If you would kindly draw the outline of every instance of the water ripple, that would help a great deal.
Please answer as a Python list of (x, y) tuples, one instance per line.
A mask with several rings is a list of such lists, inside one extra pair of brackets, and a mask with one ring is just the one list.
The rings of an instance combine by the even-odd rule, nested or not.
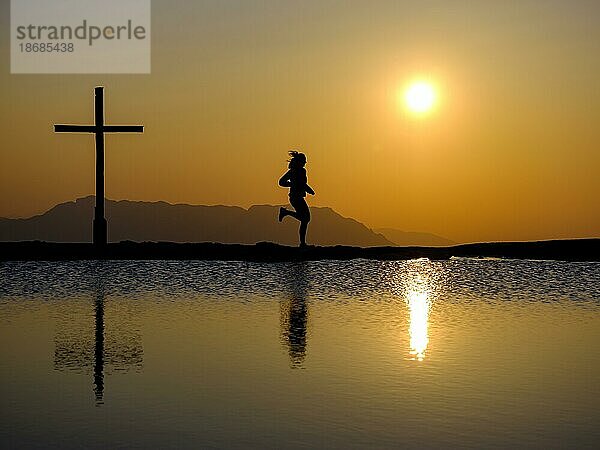
[(400, 261), (378, 261), (364, 260), (342, 261), (319, 261), (295, 263), (266, 263), (207, 261), (81, 261), (59, 262), (5, 262), (0, 264), (0, 297), (4, 302), (14, 298), (58, 298), (94, 294), (100, 284), (107, 294), (133, 297), (151, 294), (162, 297), (176, 297), (184, 294), (226, 298), (245, 296), (278, 297), (294, 289), (298, 281), (295, 277), (295, 266), (301, 265), (312, 298), (322, 300), (344, 297), (359, 299), (404, 297), (415, 284), (426, 283), (433, 300), (439, 297), (449, 301), (465, 301), (471, 299), (482, 299), (514, 301), (544, 301), (568, 300), (596, 304), (600, 301), (600, 264), (546, 261), (461, 259), (441, 262), (424, 260)]

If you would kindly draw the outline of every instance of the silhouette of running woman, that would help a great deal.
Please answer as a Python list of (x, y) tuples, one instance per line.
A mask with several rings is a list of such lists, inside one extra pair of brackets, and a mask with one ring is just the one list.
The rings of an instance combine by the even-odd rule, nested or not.
[(289, 195), (290, 203), (295, 210), (294, 212), (281, 206), (279, 213), (279, 221), (281, 222), (283, 218), (289, 215), (300, 221), (299, 234), (301, 247), (306, 247), (306, 235), (308, 223), (310, 222), (310, 211), (305, 199), (306, 193), (315, 195), (314, 191), (307, 183), (307, 176), (305, 166), (307, 161), (305, 155), (297, 151), (289, 151), (290, 158), (288, 166), (288, 170), (279, 180), (278, 184), (282, 187), (290, 187)]

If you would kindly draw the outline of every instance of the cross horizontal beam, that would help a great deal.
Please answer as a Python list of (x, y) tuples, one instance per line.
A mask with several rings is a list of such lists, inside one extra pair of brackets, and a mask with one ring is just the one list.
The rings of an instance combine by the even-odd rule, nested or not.
[(144, 129), (144, 126), (130, 125), (106, 125), (98, 127), (91, 125), (54, 125), (54, 132), (79, 133), (143, 133)]
[(93, 125), (54, 125), (54, 131), (57, 132), (86, 133), (84, 132), (91, 133), (95, 133), (97, 128)]
[(104, 132), (113, 133), (119, 132), (128, 133), (143, 133), (144, 129), (144, 126), (130, 125), (104, 125), (102, 128)]

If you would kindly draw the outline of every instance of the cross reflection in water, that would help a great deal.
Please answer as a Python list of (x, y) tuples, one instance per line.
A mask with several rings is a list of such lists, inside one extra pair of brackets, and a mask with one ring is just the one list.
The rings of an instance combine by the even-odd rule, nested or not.
[(103, 266), (99, 266), (93, 282), (93, 328), (90, 319), (89, 303), (78, 308), (76, 300), (67, 305), (68, 309), (59, 324), (55, 338), (54, 367), (58, 371), (66, 370), (78, 372), (91, 373), (96, 405), (104, 404), (105, 375), (114, 371), (142, 370), (143, 362), (143, 351), (141, 334), (135, 320), (135, 312), (119, 301), (109, 302), (111, 312), (109, 321), (106, 322), (105, 310), (107, 305), (107, 282), (110, 278)]

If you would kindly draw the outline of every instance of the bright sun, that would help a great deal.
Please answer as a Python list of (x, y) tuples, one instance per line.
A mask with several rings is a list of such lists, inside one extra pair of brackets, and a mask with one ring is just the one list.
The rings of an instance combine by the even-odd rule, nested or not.
[(422, 81), (418, 81), (409, 85), (404, 94), (404, 98), (407, 108), (414, 113), (423, 114), (431, 110), (435, 104), (436, 98), (436, 94), (434, 88), (430, 83)]

